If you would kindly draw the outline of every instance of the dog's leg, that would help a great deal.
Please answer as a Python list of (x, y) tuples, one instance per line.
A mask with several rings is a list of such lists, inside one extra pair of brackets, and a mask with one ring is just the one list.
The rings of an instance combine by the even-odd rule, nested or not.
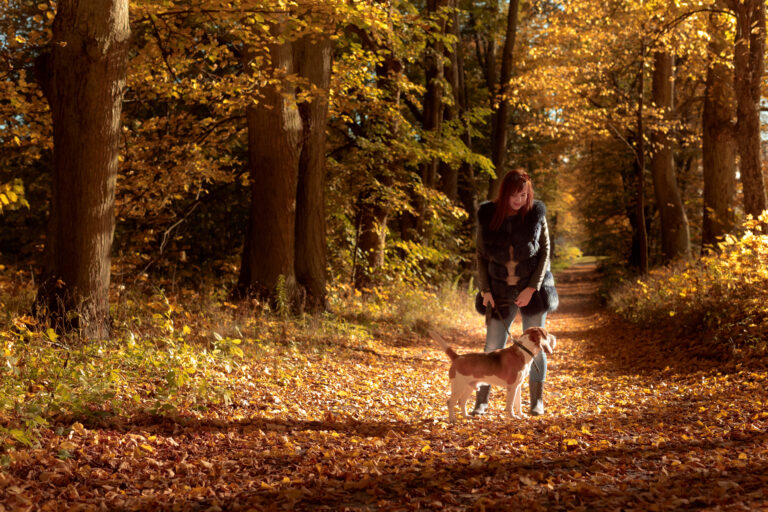
[(505, 411), (509, 417), (514, 417), (512, 412), (514, 395), (515, 391), (515, 386), (507, 386), (506, 402), (505, 407)]
[(447, 403), (449, 418), (449, 422), (453, 424), (456, 420), (455, 413), (455, 407), (457, 400), (456, 390), (455, 389), (451, 391), (451, 396), (448, 398)]
[(521, 388), (522, 382), (519, 378), (507, 388), (507, 395), (506, 412), (510, 417), (518, 419), (522, 417), (521, 406)]
[(523, 418), (522, 405), (521, 397), (522, 393), (522, 379), (517, 382), (517, 385), (515, 391), (514, 405), (513, 408), (516, 413), (514, 417)]
[(462, 402), (462, 396), (464, 392), (465, 384), (458, 374), (454, 379), (451, 380), (451, 394), (447, 402), (449, 414), (449, 422), (453, 423), (456, 421), (455, 408), (457, 404), (461, 406), (463, 414), (466, 416), (464, 409), (464, 402)]
[(466, 411), (466, 403), (471, 395), (474, 388), (471, 386), (466, 386), (462, 393), (459, 399), (459, 404), (461, 412), (464, 418), (468, 418)]

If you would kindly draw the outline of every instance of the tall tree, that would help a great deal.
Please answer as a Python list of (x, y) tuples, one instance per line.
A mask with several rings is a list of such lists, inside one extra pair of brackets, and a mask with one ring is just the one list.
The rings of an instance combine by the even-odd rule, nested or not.
[[(463, 55), (458, 16), (455, 0), (450, 0), (447, 5), (451, 10), (447, 20), (446, 32), (454, 37), (454, 45), (446, 45), (444, 56), (447, 64), (444, 73), (446, 82), (450, 87), (448, 94), (451, 101), (446, 101), (443, 112), (443, 120), (448, 123), (461, 117), (462, 111), (462, 101), (464, 77), (463, 62)], [(439, 189), (452, 201), (456, 201), (458, 194), (458, 169), (454, 166), (449, 165), (441, 160), (438, 171), (439, 177)], [(466, 144), (465, 132), (461, 132), (462, 141)]]
[(644, 116), (645, 98), (645, 61), (647, 48), (645, 41), (641, 41), (640, 70), (637, 78), (638, 86), (638, 104), (636, 112), (637, 120), (636, 165), (637, 173), (636, 180), (637, 194), (636, 213), (637, 217), (634, 235), (637, 239), (637, 244), (639, 253), (638, 258), (640, 271), (643, 275), (647, 275), (649, 269), (648, 264), (648, 247), (645, 210), (645, 176), (646, 160)]
[(652, 79), (652, 97), (655, 107), (661, 110), (662, 121), (656, 129), (652, 130), (651, 137), (653, 149), (650, 165), (657, 208), (660, 212), (663, 257), (666, 262), (691, 256), (690, 238), (688, 221), (677, 182), (669, 125), (672, 119), (674, 84), (674, 56), (666, 50), (657, 50), (654, 56), (654, 67)]
[[(439, 140), (443, 120), (445, 68), (444, 61), (446, 24), (446, 12), (444, 8), (448, 5), (448, 0), (426, 0), (425, 21), (429, 28), (426, 32), (426, 42), (423, 58), (425, 90), (422, 111), (415, 114), (421, 121), (423, 133), (423, 141), (426, 147), (432, 146)], [(440, 162), (439, 158), (431, 156), (420, 164), (419, 175), (421, 186), (425, 188), (421, 193), (417, 190), (413, 203), (413, 213), (404, 211), (401, 220), (401, 235), (404, 240), (429, 239), (425, 219), (427, 207), (426, 189), (436, 189)]]
[[(380, 34), (352, 25), (349, 30), (356, 34), (368, 55), (381, 55), (374, 67), (376, 94), (372, 95), (381, 103), (374, 103), (373, 110), (380, 112), (380, 116), (368, 116), (368, 109), (360, 114), (361, 123), (352, 124), (349, 131), (355, 131), (355, 140), (365, 140), (376, 160), (365, 168), (354, 205), (355, 242), (353, 248), (353, 259), (352, 274), (354, 285), (358, 290), (374, 285), (385, 260), (385, 253), (388, 230), (387, 224), (398, 209), (392, 198), (391, 193), (398, 170), (404, 167), (403, 158), (408, 158), (407, 154), (399, 155), (391, 150), (392, 143), (402, 137), (408, 138), (409, 125), (405, 128), (406, 123), (401, 112), (403, 92), (401, 83), (404, 79), (404, 65), (397, 50), (401, 43), (393, 31)], [(390, 20), (397, 14), (391, 3), (385, 10), (386, 19)]]
[(734, 209), (736, 193), (736, 179), (733, 111), (734, 113), (733, 82), (724, 54), (726, 45), (722, 24), (718, 22), (716, 15), (711, 15), (708, 30), (710, 35), (709, 50), (709, 59), (707, 71), (702, 120), (703, 213), (702, 218), (702, 250), (715, 246), (719, 238), (732, 231), (735, 225), (735, 216)]
[[(488, 85), (491, 92), (493, 113), (492, 118), (491, 147), (491, 159), (496, 170), (497, 177), (489, 182), (488, 199), (494, 198), (498, 189), (506, 161), (507, 153), (507, 141), (510, 105), (506, 96), (513, 69), (513, 55), (518, 26), (519, 0), (509, 0), (505, 36), (501, 59), (501, 67), (497, 83), (496, 78), (496, 64), (494, 55), (489, 54), (487, 63), (488, 69), (487, 75)], [(498, 0), (492, 4), (494, 10), (498, 10)]]
[[(247, 108), (249, 150), (252, 190), (249, 229), (245, 242), (238, 291), (242, 294), (255, 294), (271, 300), (286, 299), (293, 311), (320, 311), (326, 307), (326, 237), (325, 212), (326, 130), (328, 118), (333, 46), (332, 37), (335, 27), (333, 9), (326, 5), (303, 4), (299, 11), (289, 14), (276, 14), (272, 23), (266, 73), (269, 79), (257, 104)], [(260, 60), (252, 51), (245, 65), (251, 68)], [(305, 25), (295, 23), (295, 19), (302, 19)], [(264, 70), (251, 69), (255, 74)]]
[[(295, 239), (296, 205), (300, 157), (303, 144), (304, 131), (296, 99), (295, 86), (291, 77), (296, 71), (293, 48), (287, 26), (288, 18), (279, 14), (271, 26), (271, 34), (274, 39), (268, 46), (269, 82), (260, 92), (258, 103), (247, 108), (249, 163), (251, 182), (251, 208), (237, 291), (244, 295), (256, 295), (271, 300), (281, 297), (288, 300), (292, 307), (298, 307), (301, 301), (295, 273)], [(252, 68), (255, 56), (252, 52), (246, 60), (246, 68)]]
[(734, 40), (734, 86), (737, 104), (736, 136), (740, 163), (739, 167), (743, 186), (744, 204), (745, 212), (756, 217), (766, 208), (766, 193), (762, 166), (760, 134), (761, 130), (760, 111), (761, 87), (763, 81), (766, 25), (765, 0), (727, 0), (728, 5), (736, 15), (736, 32)]
[[(443, 87), (445, 75), (444, 56), (445, 49), (444, 38), (446, 31), (446, 13), (443, 9), (448, 5), (448, 0), (427, 0), (427, 14), (431, 21), (435, 24), (434, 29), (428, 36), (428, 42), (425, 52), (425, 92), (422, 116), (422, 127), (428, 136), (437, 137), (439, 133), (443, 119), (444, 94)], [(437, 180), (437, 170), (439, 163), (438, 158), (433, 158), (423, 164), (421, 176), (423, 185), (431, 188), (435, 187)]]
[(330, 35), (333, 31), (332, 16), (326, 15), (324, 24), (318, 19), (323, 13), (310, 13), (317, 23), (318, 30), (304, 36), (296, 43), (299, 72), (308, 82), (313, 92), (308, 100), (299, 104), (303, 133), (303, 145), (299, 163), (297, 194), (295, 261), (297, 282), (306, 293), (306, 308), (313, 313), (326, 308), (326, 226), (325, 222), (326, 130), (329, 106), (329, 93), (332, 63), (333, 44)]
[[(118, 163), (120, 123), (130, 31), (128, 0), (60, 0), (53, 25), (50, 57), (40, 61), (44, 91), (51, 107), (54, 131), (54, 154), (52, 191), (46, 247), (44, 277), (37, 293), (35, 308), (38, 313), (50, 315), (60, 328), (79, 327), (87, 338), (101, 338), (109, 335), (108, 300), (111, 249), (115, 225), (114, 207), (115, 185)], [(74, 312), (78, 325), (71, 321)]]
[[(464, 42), (462, 38), (459, 14), (456, 0), (449, 5), (453, 10), (450, 15), (448, 32), (454, 37), (454, 47), (448, 49), (449, 66), (446, 71), (446, 79), (450, 85), (453, 96), (451, 105), (445, 109), (445, 120), (449, 122), (457, 119), (461, 121), (462, 127), (460, 138), (466, 147), (472, 151), (472, 140), (471, 131), (465, 118), (469, 108), (466, 88), (464, 54)], [(463, 208), (469, 213), (469, 223), (474, 223), (474, 213), (477, 207), (474, 173), (474, 168), (471, 163), (464, 161), (458, 167), (442, 162), (440, 171), (441, 183), (441, 191), (452, 201), (459, 201)]]

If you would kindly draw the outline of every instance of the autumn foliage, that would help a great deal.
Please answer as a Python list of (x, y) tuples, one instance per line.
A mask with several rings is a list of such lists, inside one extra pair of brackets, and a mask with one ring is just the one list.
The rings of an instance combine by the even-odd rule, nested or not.
[[(413, 0), (0, 0), (0, 510), (652, 510), (768, 508), (767, 321), (768, 237), (760, 118), (765, 54), (765, 0), (494, 1)], [(546, 323), (559, 340), (548, 369), (545, 416), (512, 421), (502, 415), (501, 392), (493, 390), (489, 416), (447, 425), (447, 359), (426, 333), (439, 330), (460, 353), (483, 349), (484, 320), (473, 311), (475, 213), (478, 203), (493, 195), (497, 177), (513, 166), (525, 169), (547, 210), (561, 305)]]
[(675, 335), (693, 339), (700, 350), (710, 355), (750, 357), (749, 353), (765, 354), (768, 331), (768, 312), (765, 307), (768, 276), (768, 236), (763, 232), (767, 218), (764, 214), (758, 219), (747, 219), (740, 235), (729, 235), (699, 260), (671, 267), (655, 269), (647, 278), (627, 283), (611, 293), (610, 306), (623, 317), (639, 325), (650, 325), (672, 331)]

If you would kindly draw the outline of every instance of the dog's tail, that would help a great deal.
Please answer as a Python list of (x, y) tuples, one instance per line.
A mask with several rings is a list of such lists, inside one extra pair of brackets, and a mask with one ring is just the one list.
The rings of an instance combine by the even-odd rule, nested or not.
[(434, 340), (440, 345), (451, 360), (453, 360), (460, 356), (447, 344), (447, 343), (439, 334), (432, 330), (430, 330), (429, 333), (433, 340)]

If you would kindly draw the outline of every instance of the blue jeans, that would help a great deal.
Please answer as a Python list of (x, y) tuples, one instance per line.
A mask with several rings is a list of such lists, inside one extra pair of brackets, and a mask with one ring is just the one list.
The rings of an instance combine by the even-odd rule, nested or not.
[[(516, 305), (512, 304), (509, 309), (507, 317), (502, 320), (498, 319), (498, 315), (492, 316), (487, 322), (487, 327), (485, 353), (506, 347), (507, 338), (507, 331), (513, 322), (517, 314), (519, 309)], [(543, 350), (540, 350), (534, 360), (542, 372), (537, 370), (535, 365), (531, 365), (530, 371), (529, 382), (544, 382), (546, 377), (546, 356)], [(530, 327), (544, 327), (547, 313), (545, 312), (537, 315), (528, 315), (522, 314), (522, 326), (524, 331)]]

